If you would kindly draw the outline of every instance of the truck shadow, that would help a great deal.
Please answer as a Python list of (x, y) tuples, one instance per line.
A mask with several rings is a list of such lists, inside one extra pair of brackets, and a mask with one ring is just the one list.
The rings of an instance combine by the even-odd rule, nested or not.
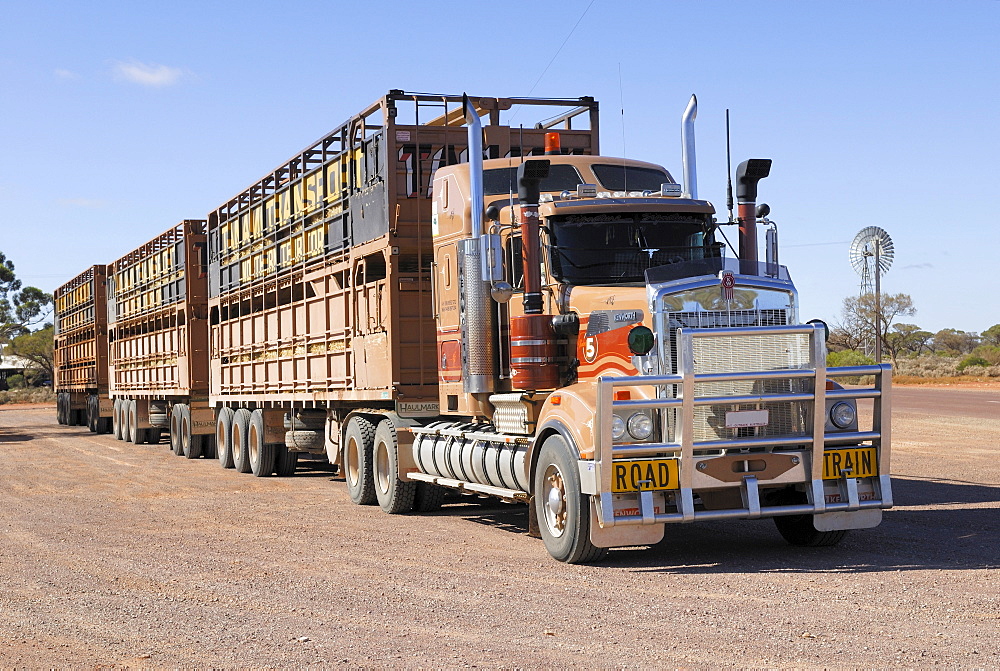
[[(1000, 567), (1000, 485), (955, 481), (893, 477), (895, 508), (887, 511), (879, 528), (850, 531), (841, 543), (833, 547), (807, 548), (789, 546), (777, 531), (772, 520), (706, 522), (689, 525), (667, 525), (663, 541), (653, 547), (614, 549), (597, 566), (611, 566), (639, 571), (687, 574), (738, 573), (859, 573), (937, 569), (983, 569)], [(516, 533), (527, 532), (527, 510), (525, 506), (468, 504), (461, 506), (446, 506), (442, 513), (460, 514), (465, 520)]]

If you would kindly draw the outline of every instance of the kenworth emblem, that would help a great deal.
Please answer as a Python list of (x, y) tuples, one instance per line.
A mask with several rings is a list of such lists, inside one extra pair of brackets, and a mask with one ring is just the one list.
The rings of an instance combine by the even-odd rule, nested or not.
[(724, 301), (732, 301), (734, 297), (735, 278), (731, 271), (724, 271), (721, 275), (722, 297)]

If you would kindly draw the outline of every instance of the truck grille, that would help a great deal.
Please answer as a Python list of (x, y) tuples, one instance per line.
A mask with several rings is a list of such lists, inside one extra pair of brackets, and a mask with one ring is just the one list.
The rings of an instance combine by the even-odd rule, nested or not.
[[(695, 373), (719, 373), (747, 371), (800, 370), (811, 366), (808, 335), (764, 336), (741, 334), (694, 341)], [(752, 437), (809, 435), (811, 428), (811, 404), (804, 402), (747, 403), (696, 406), (693, 441), (699, 441)], [(786, 310), (746, 310), (726, 312), (674, 312), (666, 314), (670, 339), (669, 358), (670, 372), (677, 372), (676, 332), (678, 328), (744, 327), (786, 325), (789, 317)], [(696, 397), (721, 396), (738, 396), (809, 391), (813, 381), (806, 379), (773, 379), (752, 381), (698, 382), (696, 388)], [(726, 428), (726, 413), (738, 410), (768, 410), (768, 425), (763, 427)], [(674, 429), (678, 422), (680, 410), (668, 410), (668, 440), (676, 440)], [(668, 385), (664, 392), (667, 397), (677, 397), (677, 385)]]

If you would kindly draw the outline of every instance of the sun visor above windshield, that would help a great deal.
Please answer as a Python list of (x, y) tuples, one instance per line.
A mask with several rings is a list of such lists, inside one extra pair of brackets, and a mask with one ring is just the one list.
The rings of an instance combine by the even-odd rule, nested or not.
[[(723, 272), (727, 271), (737, 275), (747, 275), (741, 271), (741, 263), (739, 259), (729, 258), (704, 258), (651, 267), (645, 270), (646, 284), (654, 285), (705, 276), (717, 277)], [(755, 276), (791, 282), (787, 267), (758, 261)]]

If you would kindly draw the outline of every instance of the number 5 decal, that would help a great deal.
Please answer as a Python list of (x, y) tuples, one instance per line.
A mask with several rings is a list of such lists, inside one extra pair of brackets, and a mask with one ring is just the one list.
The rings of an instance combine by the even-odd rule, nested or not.
[(585, 360), (589, 363), (593, 362), (597, 356), (597, 341), (596, 337), (586, 337), (585, 339), (584, 356)]

